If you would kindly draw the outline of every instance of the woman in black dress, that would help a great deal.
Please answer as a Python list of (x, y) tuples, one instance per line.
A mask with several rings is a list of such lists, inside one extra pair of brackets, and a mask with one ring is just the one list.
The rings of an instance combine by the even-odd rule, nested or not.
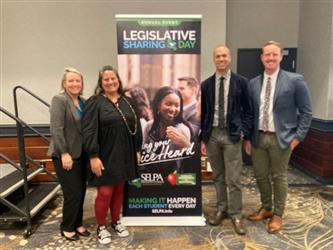
[(112, 66), (105, 66), (99, 73), (98, 84), (95, 91), (95, 95), (88, 99), (84, 110), (83, 127), (83, 131), (84, 145), (90, 159), (91, 172), (88, 178), (88, 184), (97, 187), (97, 196), (95, 202), (95, 210), (98, 226), (97, 233), (100, 244), (107, 244), (111, 242), (111, 233), (107, 230), (105, 221), (109, 208), (111, 213), (111, 226), (117, 233), (121, 237), (127, 237), (129, 233), (120, 221), (120, 214), (123, 202), (123, 194), (125, 181), (136, 179), (136, 172), (137, 154), (141, 148), (142, 136), (140, 124), (139, 120), (129, 99), (123, 95), (123, 89), (121, 81), (117, 72)]

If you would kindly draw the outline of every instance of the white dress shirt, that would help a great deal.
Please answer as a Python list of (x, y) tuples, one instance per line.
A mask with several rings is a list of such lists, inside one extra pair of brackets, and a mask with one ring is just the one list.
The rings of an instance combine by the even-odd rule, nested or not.
[(277, 77), (278, 77), (279, 69), (271, 75), (264, 73), (263, 85), (262, 86), (260, 98), (260, 102), (259, 119), (259, 130), (263, 130), (263, 119), (265, 96), (266, 88), (268, 77), (272, 78), (271, 79), (271, 89), (269, 101), (268, 118), (268, 131), (273, 132), (275, 132), (274, 118), (273, 115), (273, 107), (274, 95), (276, 87)]
[(224, 117), (225, 117), (224, 121), (227, 122), (226, 119), (227, 110), (228, 106), (228, 100), (229, 88), (230, 84), (231, 70), (229, 69), (225, 75), (219, 75), (216, 72), (215, 77), (216, 75), (215, 82), (215, 97), (214, 110), (213, 127), (218, 127), (219, 123), (219, 98), (220, 82), (221, 80), (219, 79), (223, 76), (224, 78)]

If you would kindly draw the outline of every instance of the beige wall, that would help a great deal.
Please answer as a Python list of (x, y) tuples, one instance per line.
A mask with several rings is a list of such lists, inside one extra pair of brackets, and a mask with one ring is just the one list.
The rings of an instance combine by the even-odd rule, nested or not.
[[(160, 0), (156, 1), (146, 0), (137, 1), (129, 0), (115, 1), (111, 0), (107, 1), (75, 1), (71, 0), (57, 1), (48, 0), (42, 1), (1, 1), (0, 5), (1, 11), (1, 58), (0, 105), (13, 113), (12, 89), (15, 85), (22, 84), (49, 102), (54, 94), (58, 93), (63, 69), (68, 66), (77, 67), (85, 76), (85, 96), (90, 96), (96, 83), (98, 70), (105, 64), (117, 65), (116, 36), (115, 14), (199, 14), (203, 15), (202, 24), (202, 51), (201, 65), (202, 77), (208, 76), (213, 70), (211, 55), (212, 48), (217, 44), (225, 42), (226, 30), (226, 4), (224, 0), (219, 1), (173, 0), (166, 1)], [(23, 119), (32, 124), (48, 123), (48, 110), (26, 95), (20, 95), (20, 108)], [(14, 123), (0, 114), (0, 124), (9, 124)]]
[(286, 47), (297, 47), (298, 43), (299, 11), (299, 0), (229, 0), (227, 3), (227, 45), (230, 47), (233, 58), (232, 68), (235, 72), (237, 69), (237, 48), (261, 48), (264, 43), (269, 40), (276, 40), (281, 42)]
[(260, 48), (267, 40), (275, 40), (279, 41), (286, 47), (298, 47), (298, 63), (297, 71), (305, 76), (310, 89), (313, 102), (313, 117), (325, 120), (333, 120), (333, 28), (333, 1), (329, 0), (287, 0), (283, 1), (277, 0), (229, 0), (227, 3), (227, 30), (226, 41), (231, 50), (233, 57), (232, 67), (235, 72), (237, 69), (237, 50), (240, 48)]
[(330, 61), (329, 76), (330, 74), (329, 80), (328, 97), (329, 95), (328, 108), (328, 119), (333, 120), (333, 4), (332, 2), (331, 13), (331, 35), (331, 46)]
[[(260, 48), (264, 42), (271, 39), (280, 41), (286, 47), (298, 47), (298, 72), (304, 74), (309, 84), (314, 106), (314, 117), (326, 120), (333, 120), (333, 59), (333, 0), (222, 0), (218, 1), (176, 0), (138, 0), (108, 1), (72, 0), (54, 1), (50, 0), (38, 1), (17, 1), (1, 0), (0, 35), (0, 106), (13, 112), (12, 89), (17, 84), (22, 84), (48, 101), (58, 92), (63, 68), (73, 66), (79, 69), (85, 75), (85, 96), (90, 96), (96, 83), (98, 69), (105, 64), (117, 65), (116, 50), (116, 37), (115, 14), (199, 14), (203, 15), (202, 26), (202, 41), (201, 78), (204, 79), (213, 73), (212, 50), (217, 44), (226, 43), (231, 49), (233, 57), (232, 69), (236, 71), (237, 48)], [(20, 95), (22, 117), (30, 123), (48, 123), (48, 111), (26, 95)], [(14, 123), (0, 114), (0, 124), (9, 124)]]
[(301, 0), (300, 7), (299, 49), (298, 50), (298, 71), (303, 74), (308, 82), (312, 96), (313, 104), (313, 111), (314, 117), (326, 120), (333, 120), (333, 35), (333, 2), (324, 0), (315, 1)]

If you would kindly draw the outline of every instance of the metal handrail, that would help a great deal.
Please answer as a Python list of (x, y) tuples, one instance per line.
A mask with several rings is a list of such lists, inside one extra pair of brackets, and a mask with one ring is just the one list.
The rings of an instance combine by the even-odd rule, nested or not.
[[(15, 114), (18, 119), (19, 117), (18, 107), (17, 96), (17, 90), (21, 89), (22, 90), (29, 94), (36, 99), (42, 103), (49, 108), (50, 106), (50, 104), (45, 101), (41, 98), (23, 86), (18, 85), (16, 86), (15, 86), (13, 90), (14, 102)], [(24, 125), (41, 137), (47, 142), (49, 143), (50, 141), (50, 139), (45, 136), (37, 130), (32, 127), (23, 121), (21, 120), (22, 121)]]
[(56, 182), (57, 180), (58, 182), (58, 179), (56, 175), (55, 175), (51, 172), (43, 165), (42, 166), (40, 161), (39, 163), (37, 162), (27, 155), (26, 156), (26, 160), (32, 164), (34, 166), (40, 168), (42, 167), (43, 168), (45, 173), (50, 176), (54, 178)]
[(23, 170), (24, 189), (25, 199), (24, 197), (26, 208), (27, 224), (28, 228), (31, 228), (31, 224), (30, 205), (28, 199), (28, 180), (27, 176), (26, 159), (25, 149), (24, 140), (24, 135), (23, 124), (25, 124), (25, 122), (8, 111), (0, 106), (0, 112), (2, 112), (6, 115), (12, 119), (16, 121), (17, 135), (17, 136), (19, 151), (20, 166), (21, 166)]
[(23, 168), (10, 159), (4, 155), (0, 153), (0, 159), (2, 159), (6, 162), (10, 164), (12, 166), (16, 168), (17, 170), (22, 171), (23, 171)]
[[(16, 121), (17, 137), (18, 143), (18, 147), (20, 166), (2, 154), (0, 154), (0, 157), (16, 168), (18, 170), (22, 172), (23, 179), (24, 195), (25, 211), (16, 206), (4, 198), (0, 198), (0, 202), (14, 211), (21, 216), (25, 216), (27, 224), (27, 229), (25, 235), (26, 238), (32, 234), (32, 215), (30, 211), (30, 204), (28, 196), (28, 176), (27, 172), (28, 162), (32, 163), (33, 165), (38, 167), (42, 167), (41, 164), (39, 164), (26, 154), (25, 148), (24, 131), (23, 125), (33, 130), (32, 127), (18, 117), (8, 111), (0, 106), (0, 111), (12, 119)], [(53, 177), (57, 181), (57, 177), (49, 171), (44, 167), (43, 167), (43, 171), (45, 171), (48, 175)], [(37, 131), (40, 136), (48, 141), (50, 141), (46, 137), (42, 135)]]
[(15, 113), (18, 118), (19, 116), (18, 117), (17, 102), (17, 94), (16, 94), (18, 89), (21, 89), (35, 98), (45, 105), (45, 106), (50, 107), (50, 104), (45, 101), (41, 98), (26, 88), (20, 85), (18, 85), (14, 87), (13, 91), (15, 106)]

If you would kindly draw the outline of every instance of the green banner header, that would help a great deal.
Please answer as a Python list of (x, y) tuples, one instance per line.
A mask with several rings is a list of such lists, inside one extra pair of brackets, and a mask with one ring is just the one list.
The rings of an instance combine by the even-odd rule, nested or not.
[(180, 25), (184, 22), (190, 22), (197, 21), (201, 20), (202, 16), (200, 15), (138, 15), (117, 15), (115, 16), (118, 22), (119, 21), (124, 21), (124, 22), (128, 21), (132, 22), (135, 21), (141, 26), (178, 26)]

